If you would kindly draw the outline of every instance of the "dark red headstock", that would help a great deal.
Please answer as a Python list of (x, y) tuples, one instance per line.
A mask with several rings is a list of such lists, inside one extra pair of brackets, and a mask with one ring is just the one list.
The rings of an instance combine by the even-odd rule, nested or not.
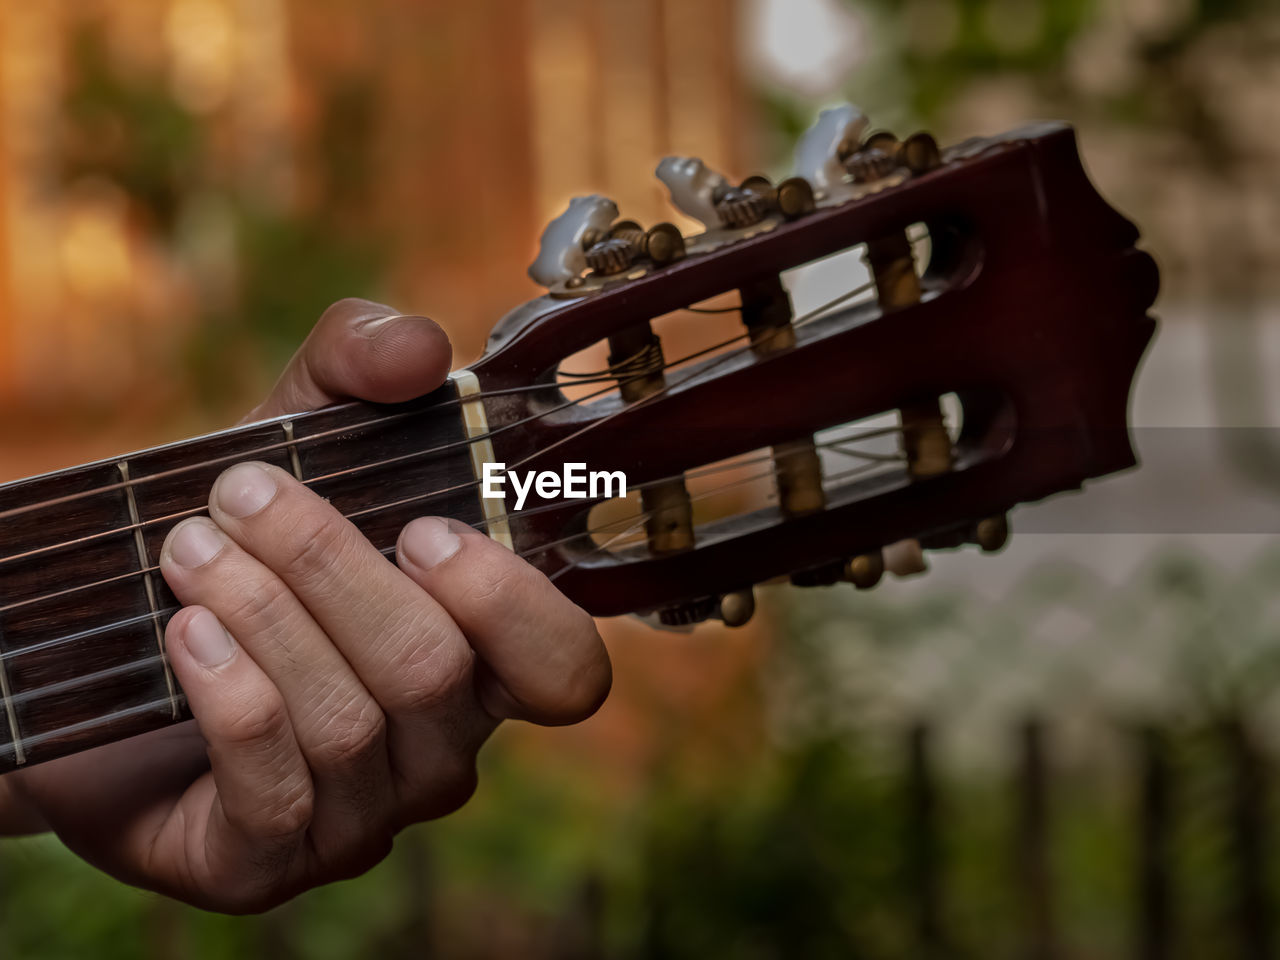
[[(742, 619), (752, 585), (788, 573), (798, 583), (875, 582), (885, 547), (898, 543), (889, 565), (909, 563), (910, 540), (934, 549), (974, 542), (998, 549), (1006, 511), (1135, 464), (1126, 423), (1129, 389), (1155, 323), (1147, 314), (1159, 287), (1153, 259), (1135, 248), (1139, 232), (1097, 195), (1082, 167), (1071, 128), (1047, 124), (937, 152), (929, 138), (873, 138), (832, 148), (848, 175), (838, 182), (819, 175), (774, 186), (760, 178), (712, 193), (726, 220), (702, 238), (683, 238), (669, 226), (589, 225), (572, 253), (587, 252), (590, 267), (546, 277), (553, 292), (512, 312), (495, 331), (490, 350), (476, 366), (496, 459), (518, 468), (559, 471), (565, 462), (584, 462), (592, 471), (622, 471), (642, 496), (630, 533), (612, 539), (592, 535), (591, 501), (530, 498), (521, 511), (506, 503), (514, 546), (595, 615), (662, 610), (668, 623), (721, 614), (731, 623)], [(780, 274), (863, 243), (876, 283), (867, 296), (797, 319)], [(666, 369), (651, 337), (650, 320), (708, 302), (741, 305), (742, 339)], [(760, 506), (740, 505), (711, 519), (683, 491), (712, 464), (763, 450), (774, 498)], [(554, 387), (529, 393), (528, 384), (556, 382), (562, 361), (606, 339), (611, 366), (577, 403)], [(869, 436), (888, 421), (893, 443), (866, 457), (867, 471), (840, 468), (829, 432), (845, 425), (855, 439)], [(929, 259), (918, 269), (907, 234), (918, 223), (928, 227)], [(939, 397), (958, 401), (960, 424), (943, 425)]]

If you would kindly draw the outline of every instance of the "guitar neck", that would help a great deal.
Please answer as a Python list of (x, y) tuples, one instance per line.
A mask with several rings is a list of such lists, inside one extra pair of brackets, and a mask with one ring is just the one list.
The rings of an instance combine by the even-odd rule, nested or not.
[(417, 516), (436, 513), (479, 525), (483, 517), (470, 456), (475, 417), (469, 430), (454, 380), (426, 398), (401, 406), (348, 405), (260, 423), (0, 487), (0, 734), (0, 773), (162, 727), (189, 717), (184, 697), (164, 657), (163, 630), (179, 606), (156, 567), (165, 536), (183, 518), (206, 514), (207, 495), (218, 474), (236, 462), (258, 459), (289, 471), (354, 521), (377, 548), (389, 554), (403, 525)]

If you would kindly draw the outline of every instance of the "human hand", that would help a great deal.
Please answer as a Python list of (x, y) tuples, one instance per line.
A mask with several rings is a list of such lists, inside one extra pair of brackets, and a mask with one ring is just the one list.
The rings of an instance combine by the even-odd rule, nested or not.
[[(165, 543), (160, 569), (184, 608), (168, 625), (165, 648), (196, 721), (6, 776), (8, 787), (76, 852), (117, 878), (210, 909), (244, 913), (265, 909), (312, 887), (363, 872), (386, 856), (398, 829), (457, 809), (475, 790), (475, 753), (501, 719), (520, 718), (544, 724), (572, 723), (593, 714), (609, 690), (609, 660), (591, 618), (557, 591), (541, 573), (470, 527), (428, 516), (404, 528), (394, 567), (330, 505), (282, 470), (262, 464), (240, 464), (223, 473), (210, 493), (210, 519), (192, 518), (175, 527)], [(366, 301), (346, 300), (328, 309), (271, 394), (249, 419), (299, 412), (349, 397), (395, 403), (428, 393), (442, 382), (451, 363), (448, 340), (437, 325)]]

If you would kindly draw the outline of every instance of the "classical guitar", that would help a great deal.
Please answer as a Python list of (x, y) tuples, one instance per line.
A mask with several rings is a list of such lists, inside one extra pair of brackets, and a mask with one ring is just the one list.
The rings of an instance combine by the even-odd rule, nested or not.
[[(679, 210), (706, 225), (701, 233), (626, 220), (605, 197), (579, 197), (547, 230), (531, 273), (548, 291), (499, 321), (484, 357), (427, 397), (395, 408), (357, 403), (276, 419), (0, 487), (0, 771), (28, 765), (161, 727), (190, 715), (163, 653), (163, 630), (177, 603), (156, 568), (161, 543), (176, 521), (202, 512), (213, 480), (229, 465), (247, 459), (272, 461), (326, 497), (390, 557), (401, 526), (426, 512), (452, 516), (483, 529), (544, 571), (563, 592), (597, 616), (638, 613), (670, 626), (716, 618), (735, 626), (751, 616), (754, 585), (782, 577), (800, 585), (874, 585), (886, 569), (907, 572), (925, 551), (971, 544), (998, 550), (1008, 533), (1006, 511), (1136, 464), (1125, 421), (1131, 381), (1155, 326), (1148, 314), (1159, 285), (1153, 260), (1135, 248), (1139, 233), (1089, 185), (1071, 128), (1051, 123), (941, 149), (929, 135), (871, 134), (856, 107), (827, 110), (798, 145), (796, 175), (777, 183), (757, 176), (735, 184), (695, 159), (669, 158), (657, 168)], [(843, 251), (862, 253), (869, 268), (820, 305), (797, 311), (788, 276)], [(681, 356), (666, 348), (654, 321), (730, 313), (733, 335)], [(570, 474), (580, 464), (583, 496), (569, 497), (556, 484), (514, 486), (529, 471)], [(606, 343), (600, 368), (582, 370), (572, 358)], [(752, 483), (766, 487), (759, 503), (728, 495)], [(707, 510), (714, 496), (728, 496), (728, 509)]]

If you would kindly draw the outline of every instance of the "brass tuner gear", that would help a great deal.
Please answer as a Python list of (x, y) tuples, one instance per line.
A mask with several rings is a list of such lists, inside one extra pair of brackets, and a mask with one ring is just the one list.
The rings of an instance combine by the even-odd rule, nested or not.
[(699, 623), (708, 619), (717, 611), (719, 603), (716, 597), (707, 597), (678, 604), (659, 610), (658, 615), (659, 622), (667, 626), (682, 626)]
[(974, 527), (973, 539), (984, 552), (997, 552), (1007, 544), (1010, 534), (1010, 528), (1006, 514), (1000, 514), (980, 520)]
[(753, 590), (749, 588), (744, 590), (726, 594), (719, 601), (719, 617), (728, 627), (739, 627), (745, 625), (753, 617), (756, 607)]
[(873, 588), (880, 582), (885, 571), (885, 562), (883, 554), (878, 550), (872, 553), (855, 556), (845, 562), (843, 570), (843, 579), (853, 584), (857, 589), (862, 590)]
[(609, 237), (622, 239), (632, 243), (636, 250), (637, 255), (645, 253), (646, 232), (640, 224), (632, 220), (623, 220), (613, 225), (609, 231)]
[(830, 586), (842, 580), (844, 563), (834, 562), (790, 574), (790, 582), (796, 587), (807, 587)]
[(885, 178), (902, 165), (902, 145), (893, 134), (886, 132), (879, 132), (870, 136), (858, 151), (843, 160), (845, 168), (856, 183), (868, 183)]
[(605, 276), (621, 273), (631, 266), (635, 258), (635, 246), (630, 240), (620, 237), (611, 237), (596, 243), (586, 251), (586, 260), (589, 267), (597, 274)]
[(664, 222), (654, 226), (646, 233), (645, 249), (650, 259), (659, 265), (668, 264), (684, 257), (685, 253), (685, 242), (680, 230), (673, 224)]
[(769, 213), (770, 201), (768, 196), (742, 187), (725, 187), (718, 191), (714, 199), (716, 213), (725, 227), (736, 229), (748, 227), (760, 222)]

